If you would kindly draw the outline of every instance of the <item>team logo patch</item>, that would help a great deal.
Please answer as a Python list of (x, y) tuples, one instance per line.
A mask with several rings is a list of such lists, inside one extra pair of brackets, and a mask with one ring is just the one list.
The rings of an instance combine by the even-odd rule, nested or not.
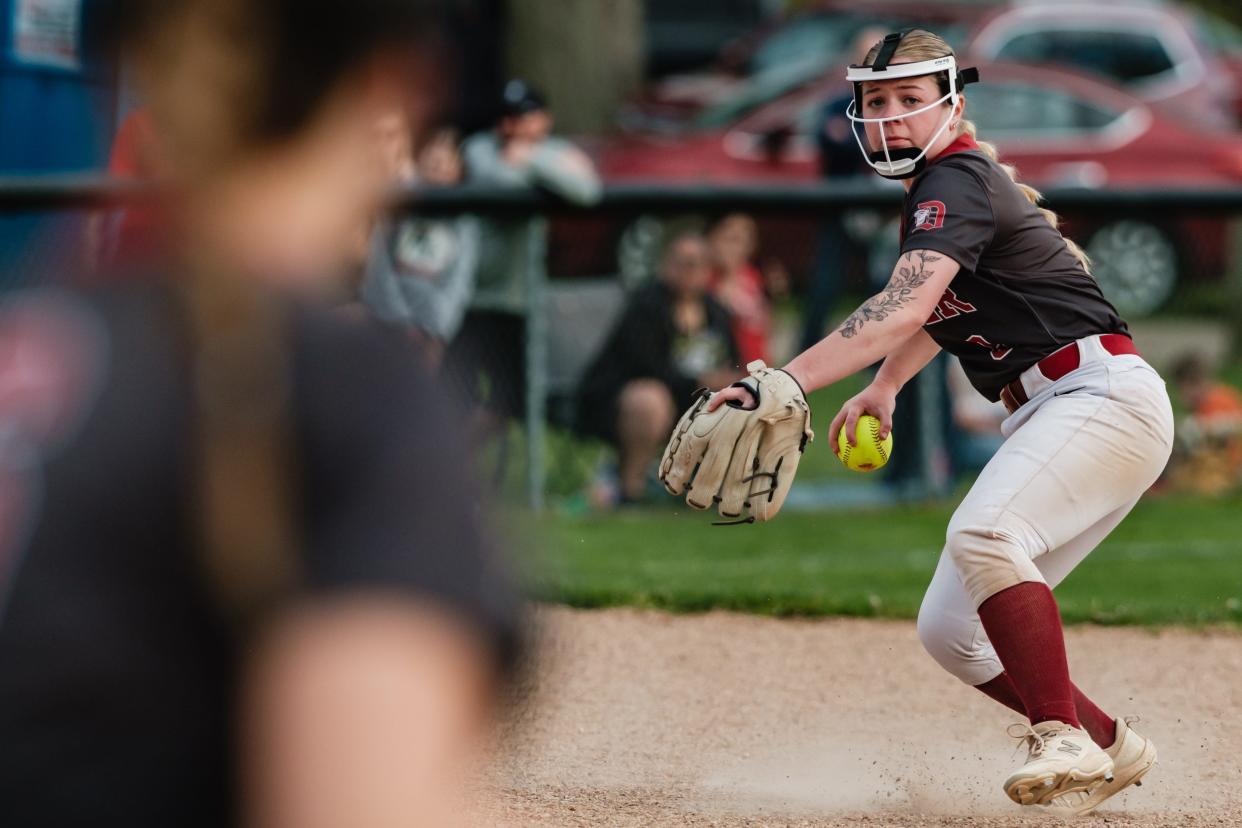
[(932, 200), (918, 203), (912, 217), (912, 230), (921, 230), (930, 231), (942, 227), (946, 211), (944, 203), (937, 200)]

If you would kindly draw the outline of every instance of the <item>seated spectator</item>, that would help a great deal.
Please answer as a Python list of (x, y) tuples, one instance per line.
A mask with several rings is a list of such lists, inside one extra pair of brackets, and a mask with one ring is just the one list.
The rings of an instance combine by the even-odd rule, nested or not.
[[(367, 310), (379, 320), (404, 328), (424, 356), (425, 368), (434, 371), (440, 364), (446, 344), (457, 334), (473, 289), (479, 242), (479, 221), (471, 216), (428, 218), (399, 216), (382, 218), (371, 235), (360, 295)], [(412, 181), (434, 186), (453, 186), (461, 181), (462, 165), (454, 131), (447, 129), (438, 131), (414, 162), (407, 137), (403, 152), (394, 153), (391, 165), (400, 181)]]
[[(742, 365), (758, 358), (770, 362), (771, 310), (765, 276), (753, 262), (757, 246), (757, 229), (753, 218), (741, 213), (733, 213), (725, 216), (713, 224), (708, 233), (713, 269), (711, 288), (712, 294), (731, 312), (734, 338), (737, 343)], [(775, 286), (774, 293), (779, 292), (781, 286)]]
[(579, 431), (612, 443), (618, 450), (619, 497), (623, 503), (642, 500), (651, 463), (659, 457), (679, 411), (687, 405), (697, 387), (719, 388), (738, 380), (743, 374), (727, 310), (707, 292), (712, 270), (707, 240), (695, 233), (682, 233), (671, 241), (662, 260), (660, 279), (635, 291), (602, 349), (585, 372), (580, 391), (577, 422)]
[(1177, 440), (1170, 465), (1169, 480), (1172, 486), (1206, 494), (1219, 494), (1234, 488), (1242, 478), (1242, 395), (1236, 389), (1213, 379), (1206, 360), (1198, 354), (1189, 354), (1178, 361), (1173, 368), (1173, 379), (1179, 397), (1187, 412), (1176, 430)]

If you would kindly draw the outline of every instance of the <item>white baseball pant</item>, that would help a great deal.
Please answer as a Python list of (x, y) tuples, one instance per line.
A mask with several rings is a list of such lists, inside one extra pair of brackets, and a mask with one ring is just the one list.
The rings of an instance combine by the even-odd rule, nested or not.
[(1030, 400), (1001, 424), (1005, 440), (951, 518), (944, 549), (920, 609), (917, 632), (925, 648), (945, 669), (970, 685), (980, 685), (1004, 671), (975, 611), (985, 599), (1017, 583), (1035, 581), (1055, 587), (1124, 517), (1165, 468), (1172, 446), (1174, 420), (1163, 380), (1140, 356), (1108, 354), (1093, 336), (1079, 341), (1080, 367), (1053, 382), (1032, 366), (1021, 378)]

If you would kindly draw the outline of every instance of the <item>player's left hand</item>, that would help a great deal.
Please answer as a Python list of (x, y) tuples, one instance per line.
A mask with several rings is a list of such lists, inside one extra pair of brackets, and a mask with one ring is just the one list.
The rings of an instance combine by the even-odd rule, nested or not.
[(793, 481), (802, 451), (813, 436), (810, 426), (810, 408), (797, 381), (783, 370), (767, 368), (761, 360), (748, 364), (749, 376), (730, 387), (709, 396), (705, 390), (676, 425), (660, 463), (660, 479), (671, 494), (686, 494), (686, 503), (697, 509), (716, 507), (723, 518), (742, 518), (741, 522), (766, 521), (778, 514)]
[(829, 432), (833, 439), (830, 441), (835, 454), (840, 455), (840, 449), (836, 437), (844, 426), (850, 445), (855, 444), (854, 436), (858, 418), (864, 414), (869, 414), (877, 418), (881, 424), (880, 439), (885, 439), (892, 430), (892, 419), (898, 389), (877, 379), (852, 398), (846, 401), (832, 421)]

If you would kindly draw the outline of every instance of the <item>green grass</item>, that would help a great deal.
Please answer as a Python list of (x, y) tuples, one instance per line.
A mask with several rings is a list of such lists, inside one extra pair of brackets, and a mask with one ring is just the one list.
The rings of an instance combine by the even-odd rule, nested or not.
[[(547, 477), (545, 492), (549, 500), (555, 502), (580, 499), (600, 465), (613, 461), (613, 451), (603, 443), (572, 434), (561, 428), (550, 426), (545, 433), (544, 461)], [(868, 479), (847, 470), (838, 460), (828, 445), (827, 427), (843, 403), (866, 385), (870, 376), (856, 375), (810, 395), (817, 450), (806, 452), (799, 465), (798, 478), (801, 482), (847, 481), (853, 485), (878, 483), (878, 476)], [(502, 500), (514, 505), (526, 503), (526, 439), (522, 424), (514, 422), (507, 427), (503, 458), (499, 441), (492, 440), (480, 449), (476, 471), (485, 482), (500, 478), (499, 489)]]
[[(520, 536), (531, 540), (529, 582), (535, 598), (582, 607), (626, 605), (690, 612), (719, 608), (774, 615), (843, 615), (914, 619), (939, 555), (946, 525), (956, 501), (865, 510), (836, 509), (817, 513), (785, 511), (772, 523), (760, 526), (712, 527), (713, 514), (693, 512), (669, 496), (656, 507), (601, 516), (589, 513), (582, 492), (601, 463), (611, 456), (605, 447), (553, 431), (549, 436), (548, 457), (550, 512), (532, 523), (523, 517)], [(1069, 622), (1148, 625), (1242, 624), (1242, 494), (1214, 500), (1188, 496), (1149, 498), (1056, 590), (1064, 617)], [(859, 390), (869, 377), (857, 376), (810, 396), (818, 445), (804, 455), (797, 474), (800, 483), (876, 485), (879, 479), (846, 472), (827, 446), (827, 425), (844, 400)], [(521, 462), (510, 462), (505, 489), (511, 502), (522, 503)], [(1230, 359), (1222, 368), (1222, 377), (1242, 387), (1242, 361)], [(514, 459), (521, 458), (521, 434), (514, 432)]]
[[(693, 612), (717, 608), (776, 615), (837, 615), (914, 618), (938, 557), (952, 504), (848, 512), (788, 513), (763, 526), (712, 527), (709, 515), (686, 510), (670, 498), (666, 507), (600, 517), (544, 517), (532, 527), (539, 549), (529, 577), (536, 598), (582, 607), (625, 605)], [(1155, 625), (1242, 624), (1242, 550), (1237, 540), (1242, 497), (1214, 500), (1177, 497), (1147, 499), (1056, 591), (1067, 622)]]

